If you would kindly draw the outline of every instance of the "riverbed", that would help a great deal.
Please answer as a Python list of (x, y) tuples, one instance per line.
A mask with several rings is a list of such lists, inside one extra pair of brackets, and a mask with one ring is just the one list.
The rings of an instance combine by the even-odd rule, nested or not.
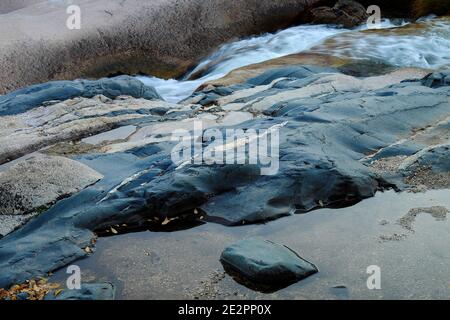
[[(448, 244), (450, 240), (450, 221), (446, 218), (437, 219), (425, 212), (419, 214), (412, 222), (410, 230), (400, 223), (411, 209), (437, 207), (450, 208), (449, 190), (439, 190), (423, 193), (397, 193), (393, 191), (381, 193), (352, 207), (340, 209), (321, 209), (308, 214), (291, 216), (264, 224), (229, 228), (212, 223), (174, 232), (155, 232), (145, 231), (98, 239), (94, 255), (75, 263), (81, 267), (84, 282), (111, 282), (116, 286), (118, 299), (448, 299), (450, 292), (450, 280), (448, 270), (450, 259)], [(250, 237), (262, 237), (288, 246), (319, 267), (319, 273), (277, 292), (268, 294), (254, 291), (239, 284), (224, 272), (219, 260), (220, 254), (225, 247), (239, 240)], [(381, 290), (369, 290), (367, 286), (367, 268), (373, 264), (381, 268)], [(65, 269), (56, 273), (53, 280), (65, 280)]]
[[(114, 230), (110, 237), (104, 237), (103, 230), (91, 229), (101, 234), (94, 247), (80, 247), (90, 258), (73, 262), (81, 267), (83, 283), (110, 282), (116, 287), (116, 298), (123, 299), (408, 299), (448, 299), (450, 290), (448, 242), (450, 237), (448, 217), (450, 206), (449, 189), (417, 193), (388, 191), (376, 193), (374, 197), (342, 209), (321, 209), (305, 214), (298, 214), (261, 224), (227, 227), (212, 222), (182, 225), (183, 228), (142, 230)], [(179, 102), (190, 96), (200, 85), (216, 80), (241, 67), (299, 53), (330, 56), (361, 61), (371, 61), (396, 68), (407, 67), (421, 68), (413, 90), (422, 90), (420, 79), (430, 71), (450, 65), (450, 19), (429, 17), (414, 23), (403, 21), (384, 21), (380, 29), (368, 30), (363, 26), (353, 29), (346, 29), (325, 25), (305, 25), (224, 44), (181, 78), (168, 80), (147, 76), (136, 76), (139, 80), (154, 87), (167, 102)], [(300, 255), (318, 266), (319, 273), (274, 293), (264, 293), (250, 289), (240, 284), (224, 271), (219, 259), (224, 248), (240, 240), (252, 237), (261, 237), (290, 247)], [(80, 141), (89, 147), (123, 141), (132, 136), (138, 142), (152, 133), (154, 122), (145, 122), (127, 123), (112, 130), (86, 137)], [(372, 290), (367, 287), (368, 269), (371, 265), (381, 269), (381, 290)], [(81, 202), (73, 201), (76, 197), (60, 201), (62, 211), (58, 213), (58, 204), (40, 216), (43, 221), (50, 210), (51, 219), (61, 217), (65, 203), (71, 208), (70, 200), (75, 208)], [(122, 186), (131, 181), (127, 176), (120, 184), (117, 171), (120, 166), (109, 153), (114, 164), (112, 171), (99, 165), (99, 169)], [(55, 273), (50, 280), (64, 283), (67, 276), (65, 267)], [(180, 103), (169, 108), (180, 107), (180, 118), (185, 111), (186, 119), (192, 119), (195, 114), (187, 114), (189, 107)], [(334, 93), (343, 94), (360, 90), (358, 86), (350, 86), (338, 92), (330, 81)], [(275, 86), (270, 94), (275, 97), (263, 107), (269, 107), (278, 100)], [(148, 173), (138, 151), (134, 160)], [(337, 79), (359, 81), (360, 79), (339, 75)], [(142, 185), (153, 182), (153, 177), (149, 176), (150, 181), (132, 181)], [(432, 124), (419, 130), (436, 129), (439, 124)], [(97, 184), (90, 190), (99, 193), (104, 191)], [(442, 122), (441, 134), (448, 137), (448, 131)], [(379, 92), (379, 97), (392, 96), (393, 92)], [(0, 171), (7, 171), (14, 162), (0, 167)], [(209, 213), (213, 217), (216, 204), (212, 202)], [(360, 134), (364, 138), (372, 138), (363, 129)], [(111, 149), (91, 149), (94, 159), (98, 150), (115, 150)], [(384, 185), (357, 200), (371, 196)], [(322, 200), (307, 208), (325, 205)], [(112, 100), (105, 99), (97, 103), (112, 104)], [(232, 199), (243, 208), (247, 203)], [(59, 236), (66, 240), (66, 231), (62, 230)], [(382, 150), (369, 139), (374, 150)], [(180, 120), (175, 118), (171, 125), (178, 126)], [(135, 167), (128, 174), (136, 178)], [(83, 151), (79, 151), (78, 160), (83, 159)], [(92, 157), (84, 155), (88, 165)], [(385, 145), (383, 149), (392, 148), (395, 144)], [(198, 108), (206, 111), (208, 103)], [(128, 112), (132, 104), (124, 103)], [(265, 119), (269, 114), (263, 113), (260, 119)], [(139, 125), (148, 124), (149, 131)], [(262, 200), (249, 199), (248, 206), (254, 201)], [(123, 156), (130, 157), (130, 149)], [(371, 81), (384, 81), (373, 77)], [(146, 114), (144, 108), (137, 113)], [(74, 138), (73, 146), (80, 142)], [(103, 211), (110, 213), (111, 206)], [(356, 202), (347, 200), (346, 205)], [(412, 124), (408, 132), (415, 128)], [(289, 95), (283, 101), (288, 102)], [(334, 69), (327, 69), (326, 74)]]
[[(448, 299), (450, 292), (449, 262), (450, 258), (447, 245), (450, 240), (450, 224), (446, 216), (429, 214), (437, 210), (442, 213), (450, 209), (449, 190), (436, 190), (419, 193), (387, 191), (347, 208), (317, 210), (308, 214), (294, 215), (263, 224), (228, 227), (213, 223), (206, 223), (171, 232), (142, 231), (98, 239), (94, 255), (75, 263), (81, 267), (84, 282), (109, 282), (115, 285), (118, 299)], [(450, 39), (448, 18), (430, 17), (415, 23), (385, 21), (380, 30), (367, 30), (363, 27), (350, 30), (329, 26), (297, 26), (275, 33), (242, 40), (224, 45), (182, 78), (168, 80), (141, 76), (137, 78), (154, 87), (168, 101), (177, 102), (187, 97), (201, 84), (224, 76), (237, 68), (299, 52), (330, 54), (343, 58), (375, 60), (398, 67), (415, 67), (433, 70), (450, 64)], [(288, 246), (319, 267), (319, 273), (275, 293), (263, 293), (252, 290), (238, 283), (225, 273), (218, 259), (223, 249), (239, 240), (252, 237), (262, 237)], [(378, 266), (381, 271), (381, 290), (370, 290), (367, 285), (368, 266)], [(66, 276), (64, 268), (53, 276), (54, 281), (64, 281)]]

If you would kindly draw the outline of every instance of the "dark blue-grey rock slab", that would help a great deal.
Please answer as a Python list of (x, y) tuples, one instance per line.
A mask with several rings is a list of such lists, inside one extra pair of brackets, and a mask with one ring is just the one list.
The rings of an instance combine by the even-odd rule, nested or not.
[(250, 287), (263, 290), (277, 290), (297, 282), (318, 272), (317, 267), (301, 257), (294, 251), (286, 246), (275, 243), (271, 241), (258, 238), (252, 238), (240, 241), (226, 248), (222, 253), (220, 260), (226, 271), (230, 272), (238, 281), (244, 284), (248, 281)]
[(115, 300), (115, 287), (110, 283), (102, 283), (100, 284), (82, 284), (80, 289), (72, 289), (74, 290), (65, 289), (60, 293), (56, 296), (54, 290), (45, 296), (44, 300), (86, 300)]
[(54, 81), (30, 86), (7, 94), (0, 97), (0, 116), (13, 115), (25, 112), (41, 105), (46, 102), (53, 101), (62, 101), (78, 97), (91, 98), (97, 95), (103, 95), (112, 99), (122, 95), (131, 96), (135, 98), (141, 98), (151, 100), (162, 99), (153, 87), (147, 86), (140, 81), (133, 77), (127, 76), (120, 76), (112, 78), (104, 78), (96, 80)]
[(295, 66), (290, 66), (273, 69), (265, 72), (255, 77), (248, 80), (247, 81), (248, 84), (259, 86), (260, 85), (266, 85), (277, 79), (287, 77), (285, 78), (301, 79), (306, 78), (312, 75), (322, 73), (336, 73), (336, 69), (327, 67), (314, 66), (302, 65), (297, 66), (293, 65)]
[(422, 84), (425, 86), (433, 88), (437, 88), (445, 86), (450, 86), (450, 69), (444, 69), (430, 74), (422, 79)]
[[(232, 85), (226, 87), (222, 86), (201, 90), (192, 94), (189, 98), (185, 99), (185, 101), (191, 98), (201, 96), (202, 98), (197, 101), (198, 104), (205, 105), (211, 104), (221, 97), (232, 94), (236, 91), (251, 88), (257, 86), (270, 84), (273, 81), (280, 78), (289, 78), (286, 80), (282, 80), (271, 89), (266, 92), (259, 93), (260, 96), (265, 95), (267, 96), (281, 90), (291, 90), (305, 86), (317, 79), (311, 76), (317, 75), (323, 73), (335, 73), (338, 71), (333, 68), (316, 66), (302, 65), (293, 65), (269, 70), (253, 78), (248, 79), (245, 83)], [(253, 95), (245, 98), (236, 100), (235, 102), (246, 102), (251, 100), (256, 97)]]

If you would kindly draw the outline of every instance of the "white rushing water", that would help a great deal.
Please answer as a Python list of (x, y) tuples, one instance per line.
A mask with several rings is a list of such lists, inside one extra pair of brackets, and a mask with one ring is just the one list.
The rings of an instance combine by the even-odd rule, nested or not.
[(436, 69), (450, 64), (450, 20), (447, 18), (424, 18), (418, 23), (406, 25), (400, 28), (377, 31), (351, 32), (335, 37), (332, 44), (326, 42), (311, 49), (311, 52), (331, 54), (340, 57), (349, 57), (359, 59), (376, 59), (388, 64), (401, 67), (416, 67), (428, 69)]
[[(214, 53), (203, 61), (191, 72), (180, 80), (166, 80), (154, 77), (139, 76), (138, 79), (145, 83), (146, 85), (153, 86), (164, 99), (170, 102), (177, 102), (191, 95), (193, 91), (205, 82), (221, 78), (232, 70), (245, 66), (304, 51), (320, 43), (327, 38), (349, 30), (323, 25), (303, 25), (283, 30), (273, 34), (267, 34), (223, 45)], [(195, 80), (187, 80), (191, 75), (210, 66), (203, 76)]]
[[(179, 80), (171, 79), (167, 80), (154, 77), (139, 76), (138, 79), (148, 85), (153, 86), (164, 99), (170, 102), (179, 102), (192, 94), (195, 89), (205, 82), (221, 78), (232, 70), (245, 66), (300, 52), (317, 52), (355, 58), (373, 58), (391, 64), (399, 66), (412, 66), (426, 68), (436, 68), (450, 63), (450, 24), (448, 19), (436, 19), (428, 18), (416, 24), (419, 28), (412, 29), (408, 24), (395, 25), (388, 20), (383, 21), (380, 31), (365, 31), (365, 26), (351, 30), (325, 25), (303, 25), (290, 28), (271, 34), (267, 34), (223, 45), (214, 53), (204, 60), (191, 72)], [(402, 31), (403, 28), (417, 30), (416, 34)], [(194, 74), (199, 78), (189, 81)], [(328, 44), (328, 39), (333, 39), (333, 44)]]

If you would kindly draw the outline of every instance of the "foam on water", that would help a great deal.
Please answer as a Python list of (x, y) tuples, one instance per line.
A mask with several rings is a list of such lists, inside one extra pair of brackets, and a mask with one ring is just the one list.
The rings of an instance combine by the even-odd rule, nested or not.
[[(347, 31), (349, 30), (323, 25), (305, 25), (290, 28), (273, 34), (268, 34), (238, 41), (221, 46), (218, 50), (199, 64), (195, 69), (180, 80), (176, 80), (172, 79), (166, 80), (154, 77), (139, 76), (138, 79), (148, 85), (153, 86), (164, 99), (170, 102), (177, 102), (191, 95), (194, 90), (207, 81), (218, 79), (235, 69), (252, 64), (269, 60), (309, 49), (331, 36)], [(200, 78), (193, 80), (188, 80), (196, 73), (201, 73)]]
[(171, 79), (167, 80), (154, 77), (139, 76), (138, 79), (146, 84), (154, 87), (164, 99), (170, 102), (179, 102), (192, 94), (195, 89), (205, 82), (217, 79), (222, 77), (231, 71), (241, 67), (300, 52), (314, 52), (330, 54), (338, 56), (366, 59), (376, 59), (392, 65), (428, 68), (437, 68), (444, 65), (450, 64), (450, 19), (438, 19), (428, 18), (414, 24), (401, 23), (395, 24), (388, 20), (384, 20), (379, 30), (366, 30), (365, 25), (352, 30), (325, 25), (303, 25), (290, 28), (271, 34), (267, 34), (238, 41), (223, 45), (214, 53), (204, 60), (191, 72), (179, 80)]
[(388, 64), (401, 67), (418, 67), (428, 69), (436, 69), (450, 64), (450, 19), (446, 18), (436, 18), (434, 19), (424, 19), (418, 23), (406, 25), (401, 28), (380, 30), (368, 30), (360, 32), (351, 32), (339, 35), (311, 49), (310, 52), (331, 54), (340, 57), (348, 57), (360, 59), (376, 59)]

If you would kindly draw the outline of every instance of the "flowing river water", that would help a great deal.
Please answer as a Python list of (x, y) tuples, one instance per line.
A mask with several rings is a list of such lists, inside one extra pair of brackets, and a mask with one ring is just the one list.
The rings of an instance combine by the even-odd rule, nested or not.
[[(178, 102), (189, 96), (202, 84), (208, 81), (215, 80), (238, 68), (296, 53), (305, 52), (327, 54), (341, 57), (361, 59), (373, 59), (399, 67), (417, 67), (429, 69), (434, 69), (450, 64), (450, 18), (439, 18), (427, 17), (415, 23), (407, 23), (403, 21), (396, 21), (384, 20), (379, 29), (367, 30), (365, 25), (351, 30), (325, 25), (303, 25), (290, 28), (271, 34), (267, 34), (226, 44), (198, 64), (196, 68), (180, 79), (162, 79), (154, 77), (139, 76), (138, 78), (146, 84), (154, 87), (164, 99), (170, 102)], [(195, 75), (201, 75), (195, 79)]]

